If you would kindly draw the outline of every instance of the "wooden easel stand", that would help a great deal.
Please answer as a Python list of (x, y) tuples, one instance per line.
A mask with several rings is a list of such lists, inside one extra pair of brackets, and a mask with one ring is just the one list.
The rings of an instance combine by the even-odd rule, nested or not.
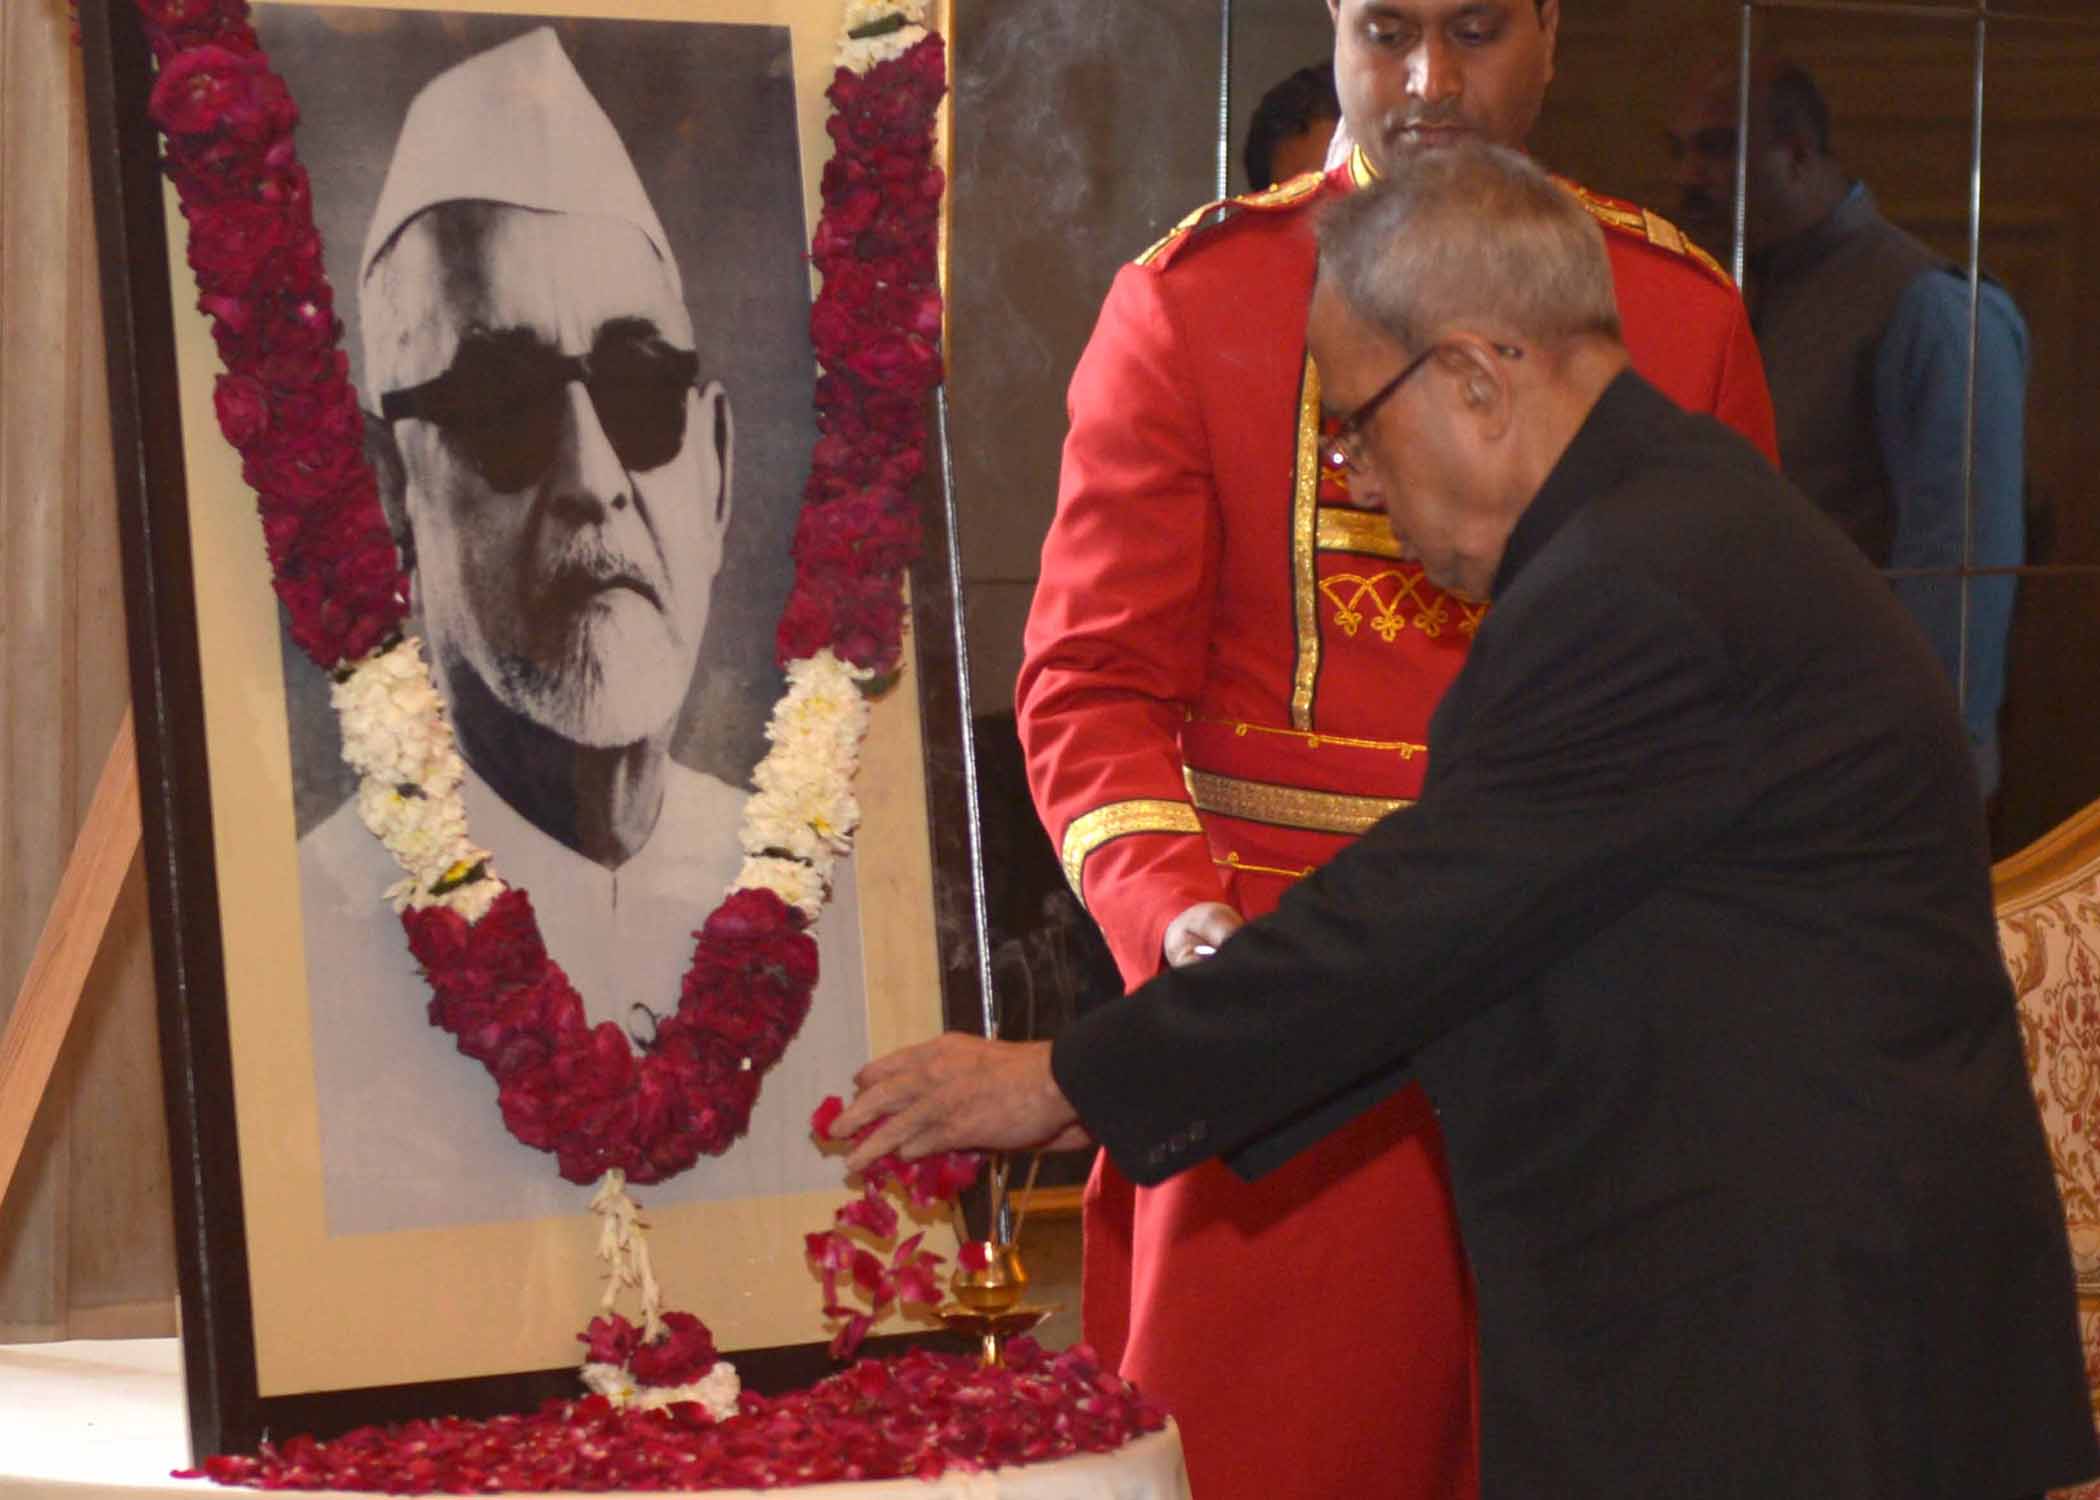
[(3, 1203), (125, 878), (141, 843), (141, 815), (132, 719), (128, 708), (101, 773), (86, 819), (70, 855), (60, 885), (0, 1041), (0, 1199)]

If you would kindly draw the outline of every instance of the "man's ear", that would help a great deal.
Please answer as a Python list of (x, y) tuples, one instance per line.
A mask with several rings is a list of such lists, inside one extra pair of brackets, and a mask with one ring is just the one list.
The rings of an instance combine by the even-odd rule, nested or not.
[(406, 500), (407, 479), (405, 465), (391, 423), (369, 411), (363, 411), (363, 450), (375, 476), (381, 507), (401, 560), (403, 571), (412, 575), (415, 568), (415, 545)]
[(1449, 377), (1467, 418), (1476, 423), (1484, 437), (1499, 438), (1514, 420), (1514, 388), (1509, 362), (1497, 353), (1493, 343), (1474, 334), (1461, 334), (1447, 339), (1437, 357)]
[(719, 479), (714, 518), (717, 528), (725, 528), (731, 513), (734, 470), (734, 423), (730, 400), (720, 381), (710, 381), (699, 393), (700, 414), (703, 425), (701, 431), (712, 444)]

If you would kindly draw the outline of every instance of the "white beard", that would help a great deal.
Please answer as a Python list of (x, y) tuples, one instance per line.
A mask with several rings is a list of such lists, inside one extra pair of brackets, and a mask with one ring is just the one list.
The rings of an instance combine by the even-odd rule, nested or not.
[(668, 726), (682, 708), (694, 669), (695, 651), (675, 639), (671, 623), (648, 601), (627, 591), (612, 591), (587, 606), (571, 629), (560, 660), (549, 663), (510, 658), (494, 664), (497, 670), (486, 678), (499, 697), (516, 711), (565, 739), (592, 748), (613, 748), (649, 738)]

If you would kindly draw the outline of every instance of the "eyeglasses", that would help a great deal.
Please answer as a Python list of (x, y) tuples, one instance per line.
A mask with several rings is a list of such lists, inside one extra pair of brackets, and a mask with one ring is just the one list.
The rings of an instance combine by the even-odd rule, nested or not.
[[(1410, 360), (1397, 374), (1341, 420), (1329, 436), (1325, 452), (1326, 459), (1336, 467), (1358, 472), (1365, 470), (1364, 429), (1379, 409), (1419, 370), (1436, 354), (1449, 345), (1435, 342)], [(1493, 344), (1494, 353), (1513, 360), (1522, 357), (1522, 350), (1514, 345)]]
[(523, 490), (553, 467), (562, 437), (564, 391), (571, 382), (582, 382), (614, 453), (628, 472), (647, 472), (672, 460), (684, 445), (689, 393), (698, 378), (697, 352), (675, 348), (638, 320), (620, 320), (603, 328), (587, 354), (569, 355), (552, 348), (529, 329), (511, 329), (464, 338), (448, 370), (431, 380), (381, 397), (381, 413), (389, 423), (412, 417), (435, 423), (491, 488), (508, 494)]

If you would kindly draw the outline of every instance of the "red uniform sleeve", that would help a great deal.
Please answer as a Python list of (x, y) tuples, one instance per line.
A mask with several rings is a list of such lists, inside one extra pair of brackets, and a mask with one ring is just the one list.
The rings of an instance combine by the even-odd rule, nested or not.
[(1776, 418), (1758, 346), (1740, 298), (1732, 293), (1733, 315), (1722, 357), (1720, 382), (1712, 415), (1744, 435), (1776, 468), (1779, 463), (1776, 429)]
[(1127, 983), (1134, 985), (1158, 970), (1165, 926), (1188, 905), (1227, 899), (1183, 782), (1178, 733), (1202, 685), (1218, 576), (1221, 518), (1202, 418), (1184, 366), (1182, 344), (1153, 270), (1131, 265), (1120, 272), (1071, 384), (1057, 511), (1045, 544), (1017, 688), (1017, 718), (1037, 807), (1081, 899), (1100, 924)]

